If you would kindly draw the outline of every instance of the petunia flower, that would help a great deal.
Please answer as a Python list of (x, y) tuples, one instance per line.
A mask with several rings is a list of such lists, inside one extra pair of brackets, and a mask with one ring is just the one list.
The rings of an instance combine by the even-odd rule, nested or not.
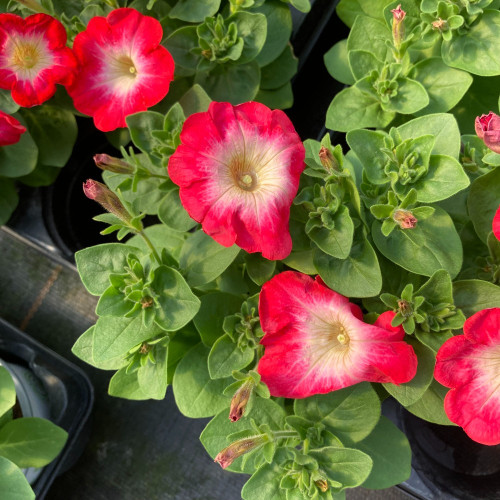
[(438, 351), (434, 375), (437, 381), (452, 389), (445, 395), (444, 408), (450, 420), (463, 428), (470, 438), (482, 444), (491, 445), (500, 444), (500, 308), (492, 308), (479, 311), (465, 321), (464, 334), (453, 337), (446, 341)]
[(500, 206), (499, 206), (494, 216), (492, 226), (492, 230), (495, 236), (499, 241), (500, 239)]
[(57, 20), (49, 15), (40, 13), (29, 16), (25, 19), (13, 14), (0, 14), (0, 88), (11, 90), (12, 97), (17, 104), (24, 107), (29, 107), (41, 104), (53, 96), (56, 90), (56, 84), (68, 85), (72, 81), (76, 67), (76, 62), (72, 52), (66, 45), (67, 36), (63, 25)]
[(16, 119), (8, 114), (0, 110), (0, 146), (5, 146), (17, 143), (20, 139), (21, 135), (26, 132), (26, 128)]
[(86, 29), (75, 37), (73, 49), (79, 64), (79, 71), (75, 80), (68, 90), (77, 110), (93, 117), (95, 125), (100, 131), (109, 131), (126, 126), (125, 117), (131, 114), (146, 110), (160, 101), (166, 96), (174, 73), (174, 61), (167, 49), (160, 45), (163, 34), (160, 22), (131, 8), (121, 8), (112, 11), (106, 18), (97, 16), (90, 20)]
[(487, 115), (482, 115), (475, 119), (475, 131), (479, 138), (482, 139), (486, 146), (493, 151), (500, 154), (500, 116), (490, 111)]
[(212, 102), (207, 112), (197, 113), (188, 117), (180, 134), (181, 144), (169, 160), (168, 171), (172, 181), (180, 186), (180, 200), (191, 217), (202, 224), (203, 230), (223, 246), (237, 245), (249, 252), (262, 252), (263, 257), (273, 260), (283, 259), (291, 253), (292, 244), (288, 224), (291, 204), (297, 192), (300, 175), (304, 168), (305, 149), (289, 118), (280, 110), (272, 111), (262, 103), (250, 102), (234, 106), (229, 103)]
[(403, 341), (405, 331), (400, 327), (392, 327), (390, 323), (395, 314), (391, 311), (382, 314), (373, 325), (363, 322), (361, 309), (343, 296), (328, 288), (319, 277), (315, 280), (309, 276), (293, 271), (287, 271), (277, 275), (264, 284), (260, 295), (259, 312), (262, 328), (265, 334), (261, 342), (265, 347), (265, 353), (258, 364), (258, 371), (274, 397), (303, 398), (316, 394), (323, 394), (361, 382), (388, 382), (398, 384), (410, 381), (416, 373), (417, 359), (412, 347)]

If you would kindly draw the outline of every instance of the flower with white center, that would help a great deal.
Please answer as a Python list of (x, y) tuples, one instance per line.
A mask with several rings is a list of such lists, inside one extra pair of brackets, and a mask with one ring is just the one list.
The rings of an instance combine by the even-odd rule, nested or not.
[(252, 102), (234, 106), (229, 103), (212, 102), (207, 112), (193, 114), (186, 120), (180, 136), (181, 144), (169, 160), (168, 170), (171, 180), (180, 186), (180, 196), (182, 204), (192, 218), (201, 223), (203, 230), (223, 246), (236, 244), (248, 252), (262, 252), (263, 257), (273, 260), (283, 259), (291, 253), (292, 244), (288, 225), (291, 205), (298, 189), (300, 175), (304, 168), (305, 149), (289, 118), (280, 110), (272, 111), (263, 104)]

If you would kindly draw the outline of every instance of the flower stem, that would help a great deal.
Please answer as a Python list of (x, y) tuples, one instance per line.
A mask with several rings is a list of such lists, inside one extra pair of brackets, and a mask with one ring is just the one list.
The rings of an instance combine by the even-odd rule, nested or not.
[(303, 442), (303, 450), (304, 454), (308, 454), (309, 450), (309, 439), (305, 439)]
[(138, 234), (142, 237), (147, 245), (151, 251), (155, 260), (157, 261), (157, 263), (161, 265), (161, 260), (159, 255), (156, 249), (149, 238), (145, 233), (144, 231), (140, 231)]
[(276, 431), (272, 433), (274, 439), (286, 439), (293, 438), (300, 439), (300, 436), (298, 432), (293, 430), (284, 430), (280, 431)]

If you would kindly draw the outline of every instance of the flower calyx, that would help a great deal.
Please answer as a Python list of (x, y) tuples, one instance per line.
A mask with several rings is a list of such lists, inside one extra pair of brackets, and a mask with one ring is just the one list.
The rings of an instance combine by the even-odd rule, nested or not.
[[(423, 0), (421, 10), (421, 19), (425, 25), (424, 34), (427, 39), (435, 39), (439, 33), (445, 41), (450, 41), (453, 36), (453, 32), (469, 25), (464, 16), (469, 17), (464, 10), (455, 3), (439, 0)], [(470, 17), (467, 21), (471, 21)]]
[(166, 347), (169, 341), (169, 336), (162, 336), (155, 339), (151, 339), (143, 342), (137, 345), (133, 348), (129, 350), (125, 358), (127, 362), (126, 369), (126, 373), (130, 374), (135, 372), (149, 363), (153, 364), (153, 365), (157, 363), (156, 359), (157, 355), (157, 346)]
[(344, 168), (344, 157), (341, 145), (332, 146), (330, 136), (327, 132), (320, 142), (312, 140), (306, 140), (304, 144), (306, 148), (306, 155), (305, 162), (307, 166), (304, 173), (310, 177), (323, 179), (326, 183), (339, 182), (341, 178), (350, 177), (349, 171)]
[(224, 319), (223, 328), (224, 332), (237, 344), (238, 348), (242, 351), (248, 348), (256, 349), (263, 334), (258, 313), (258, 300), (259, 295), (257, 294), (246, 300), (242, 305), (239, 313), (229, 316)]
[(417, 194), (415, 189), (411, 189), (401, 202), (392, 190), (387, 193), (387, 204), (376, 204), (371, 206), (370, 210), (373, 216), (380, 220), (383, 220), (381, 230), (385, 237), (389, 236), (397, 226), (402, 230), (410, 230), (416, 227), (419, 221), (431, 217), (435, 210), (434, 207), (424, 206), (413, 208), (417, 203)]

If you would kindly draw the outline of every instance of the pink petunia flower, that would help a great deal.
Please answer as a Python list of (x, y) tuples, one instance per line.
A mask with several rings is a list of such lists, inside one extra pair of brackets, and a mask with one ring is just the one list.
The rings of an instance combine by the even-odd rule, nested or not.
[(471, 439), (485, 445), (500, 444), (500, 308), (492, 308), (479, 311), (465, 321), (464, 328), (464, 335), (458, 335), (446, 341), (438, 351), (434, 375), (437, 381), (452, 389), (445, 395), (444, 406), (445, 412), (451, 421), (462, 427)]
[(5, 146), (17, 143), (20, 139), (21, 135), (26, 132), (26, 128), (16, 119), (8, 114), (0, 110), (0, 146)]
[(259, 312), (262, 328), (265, 334), (261, 342), (265, 347), (265, 353), (258, 364), (258, 371), (274, 397), (303, 398), (316, 394), (323, 394), (365, 381), (401, 384), (409, 381), (416, 375), (417, 359), (412, 347), (403, 341), (405, 331), (400, 327), (392, 327), (390, 323), (394, 316), (392, 310), (382, 314), (373, 326), (363, 322), (361, 309), (343, 296), (328, 288), (318, 276), (315, 281), (309, 276), (293, 271), (287, 271), (277, 275), (264, 285), (260, 295)]
[(300, 175), (304, 168), (305, 149), (291, 122), (281, 110), (272, 111), (262, 103), (250, 102), (234, 106), (229, 103), (212, 102), (208, 111), (192, 115), (186, 120), (180, 136), (182, 143), (169, 160), (168, 170), (172, 181), (179, 185), (182, 204), (192, 218), (202, 223), (203, 230), (221, 244), (227, 247), (235, 243), (248, 252), (261, 252), (264, 257), (271, 260), (285, 259), (291, 251), (292, 245), (288, 224), (291, 205), (298, 189)]
[(100, 131), (109, 131), (126, 126), (125, 117), (131, 114), (146, 110), (160, 101), (167, 95), (174, 72), (174, 61), (167, 49), (160, 45), (163, 34), (160, 22), (131, 8), (121, 8), (112, 11), (106, 18), (97, 16), (90, 20), (86, 29), (75, 37), (73, 49), (79, 64), (79, 71), (73, 85), (68, 89), (77, 110), (93, 117), (95, 125)]
[(56, 19), (46, 14), (36, 14), (29, 16), (25, 19), (13, 14), (0, 14), (0, 88), (11, 90), (12, 97), (17, 104), (24, 107), (29, 107), (41, 104), (53, 96), (56, 90), (56, 84), (68, 85), (72, 81), (76, 67), (76, 62), (72, 52), (66, 45), (67, 36), (63, 25)]
[(500, 205), (494, 216), (492, 226), (492, 230), (495, 236), (499, 241), (500, 239)]
[(490, 111), (488, 115), (482, 115), (475, 119), (475, 131), (479, 138), (482, 139), (486, 146), (493, 151), (500, 154), (500, 116)]

